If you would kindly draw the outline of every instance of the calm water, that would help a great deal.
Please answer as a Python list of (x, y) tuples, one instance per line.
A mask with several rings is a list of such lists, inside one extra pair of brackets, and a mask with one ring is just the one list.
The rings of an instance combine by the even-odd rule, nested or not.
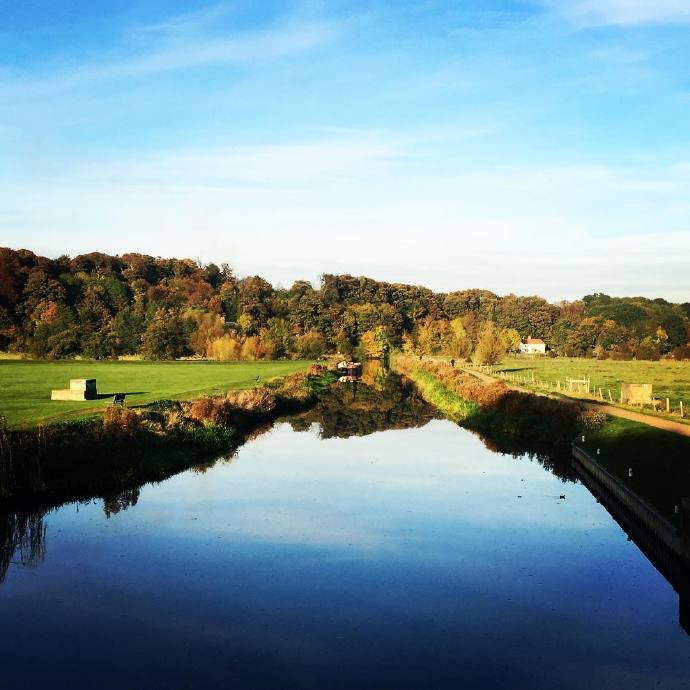
[(204, 472), (189, 471), (105, 507), (102, 501), (63, 507), (44, 516), (45, 539), (35, 539), (32, 568), (11, 563), (0, 589), (2, 688), (416, 688), (690, 688), (690, 638), (678, 625), (678, 595), (581, 484), (559, 479), (535, 460), (490, 452), (479, 438), (447, 421), (432, 419), (424, 427), (382, 431), (363, 436), (320, 438), (316, 425), (298, 432), (285, 422), (241, 448), (231, 462), (222, 461)]

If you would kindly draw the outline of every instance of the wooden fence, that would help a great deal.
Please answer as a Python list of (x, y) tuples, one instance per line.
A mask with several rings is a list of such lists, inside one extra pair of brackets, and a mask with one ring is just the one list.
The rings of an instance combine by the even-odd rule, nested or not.
[[(553, 393), (559, 393), (585, 399), (596, 400), (613, 404), (622, 405), (621, 400), (617, 390), (615, 396), (610, 388), (593, 384), (590, 379), (584, 376), (578, 379), (567, 377), (562, 380), (553, 381), (537, 378), (534, 372), (527, 374), (516, 372), (497, 370), (493, 367), (485, 367), (480, 370), (500, 378), (515, 385), (535, 388)], [(666, 397), (655, 401), (649, 405), (653, 410), (673, 416), (686, 417), (688, 413), (688, 407), (683, 400), (676, 400)], [(477, 365), (462, 365), (477, 369)]]

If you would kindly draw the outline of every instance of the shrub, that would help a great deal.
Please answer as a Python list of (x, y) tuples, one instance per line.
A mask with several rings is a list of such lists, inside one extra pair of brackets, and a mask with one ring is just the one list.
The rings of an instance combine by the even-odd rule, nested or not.
[(232, 411), (232, 406), (228, 400), (222, 397), (203, 396), (194, 400), (189, 407), (189, 417), (199, 423), (205, 425), (210, 424), (225, 425), (229, 423)]
[(590, 431), (597, 430), (603, 427), (607, 420), (607, 415), (604, 413), (596, 410), (588, 409), (580, 412), (578, 419), (578, 423), (581, 429)]
[(103, 419), (103, 430), (109, 433), (119, 433), (132, 435), (140, 431), (142, 427), (141, 419), (137, 412), (129, 408), (125, 408), (118, 405), (113, 405), (105, 408)]
[(225, 399), (231, 408), (248, 413), (261, 414), (270, 414), (276, 407), (276, 396), (274, 392), (268, 388), (263, 387), (246, 390), (228, 392)]

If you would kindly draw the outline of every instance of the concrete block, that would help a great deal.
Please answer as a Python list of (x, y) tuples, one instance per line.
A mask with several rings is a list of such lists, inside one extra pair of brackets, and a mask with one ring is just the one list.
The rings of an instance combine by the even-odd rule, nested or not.
[(80, 401), (96, 399), (97, 397), (96, 379), (71, 379), (69, 389), (52, 390), (51, 394), (51, 400), (63, 400)]
[(85, 391), (65, 389), (51, 391), (51, 400), (76, 401), (82, 401), (87, 400), (86, 393)]

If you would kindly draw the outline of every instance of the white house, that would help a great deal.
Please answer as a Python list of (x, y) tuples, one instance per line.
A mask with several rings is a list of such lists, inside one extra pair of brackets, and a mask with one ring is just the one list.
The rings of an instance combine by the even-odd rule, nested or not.
[(522, 340), (520, 344), (520, 354), (546, 354), (546, 344), (542, 339), (529, 337)]

